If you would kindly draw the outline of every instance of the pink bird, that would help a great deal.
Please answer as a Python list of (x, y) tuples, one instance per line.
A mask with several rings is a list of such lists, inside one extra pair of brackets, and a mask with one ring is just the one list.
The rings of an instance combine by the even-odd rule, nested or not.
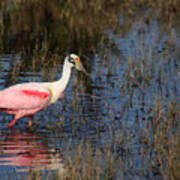
[(0, 110), (6, 112), (7, 114), (11, 114), (14, 115), (14, 119), (9, 123), (8, 127), (12, 127), (17, 120), (21, 118), (26, 116), (29, 117), (28, 122), (28, 124), (29, 128), (32, 124), (32, 115), (48, 106), (49, 105), (56, 102), (59, 98), (61, 98), (70, 78), (72, 67), (74, 67), (78, 70), (82, 71), (86, 74), (88, 75), (81, 62), (80, 63), (80, 59), (77, 55), (73, 54), (70, 54), (70, 55), (66, 57), (64, 62), (62, 76), (58, 81), (50, 82), (33, 82), (25, 83), (14, 85), (6, 89), (0, 91)]

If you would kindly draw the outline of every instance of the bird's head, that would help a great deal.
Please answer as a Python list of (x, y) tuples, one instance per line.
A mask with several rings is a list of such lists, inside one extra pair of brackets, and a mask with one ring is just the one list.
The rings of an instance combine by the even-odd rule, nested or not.
[(78, 56), (75, 54), (70, 54), (70, 55), (66, 57), (68, 61), (71, 65), (71, 66), (76, 68), (78, 70), (83, 72), (87, 75), (89, 76), (89, 75), (83, 66), (80, 60), (79, 56)]

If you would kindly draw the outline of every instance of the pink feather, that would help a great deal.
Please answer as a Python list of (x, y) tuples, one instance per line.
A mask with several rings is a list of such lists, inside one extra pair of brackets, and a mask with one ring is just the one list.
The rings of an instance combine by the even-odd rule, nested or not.
[(50, 98), (50, 93), (47, 88), (41, 86), (37, 83), (23, 83), (25, 84), (21, 84), (15, 85), (4, 90), (0, 91), (0, 111), (5, 111), (6, 113), (15, 115), (15, 118), (10, 122), (9, 127), (12, 127), (16, 120), (22, 117), (26, 116), (30, 116), (39, 111), (47, 106)]
[(24, 109), (31, 109), (43, 106), (48, 103), (48, 100), (50, 95), (48, 90), (40, 88), (36, 85), (35, 87), (35, 83), (27, 83), (25, 84), (19, 84), (6, 89), (2, 91), (0, 91), (0, 108), (13, 109), (19, 110)]

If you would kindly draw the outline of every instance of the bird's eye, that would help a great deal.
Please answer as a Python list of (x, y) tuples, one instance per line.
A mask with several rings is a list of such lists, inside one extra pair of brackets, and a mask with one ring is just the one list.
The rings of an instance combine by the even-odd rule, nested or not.
[(73, 58), (69, 56), (68, 61), (73, 64), (75, 65), (74, 59)]

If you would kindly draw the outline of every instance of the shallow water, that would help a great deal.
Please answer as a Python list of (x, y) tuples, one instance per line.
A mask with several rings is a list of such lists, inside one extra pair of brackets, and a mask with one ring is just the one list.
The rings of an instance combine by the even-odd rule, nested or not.
[[(27, 119), (25, 118), (18, 120), (13, 130), (6, 128), (12, 117), (1, 112), (0, 121), (0, 167), (1, 175), (7, 178), (12, 176), (16, 179), (22, 178), (26, 178), (39, 170), (41, 171), (41, 178), (52, 178), (58, 174), (60, 176), (66, 172), (66, 162), (64, 157), (68, 146), (72, 148), (76, 145), (83, 145), (83, 142), (90, 142), (96, 147), (102, 147), (106, 144), (110, 144), (117, 160), (116, 172), (114, 176), (115, 180), (122, 176), (125, 179), (137, 178), (144, 179), (152, 178), (161, 179), (162, 175), (157, 162), (153, 161), (155, 154), (153, 146), (154, 110), (157, 104), (161, 102), (161, 108), (162, 114), (168, 111), (171, 104), (180, 102), (180, 73), (179, 69), (180, 47), (180, 34), (177, 27), (162, 32), (163, 26), (156, 21), (152, 21), (148, 24), (144, 23), (142, 19), (138, 19), (122, 34), (118, 31), (114, 33), (111, 29), (105, 31), (108, 44), (103, 45), (97, 54), (89, 55), (89, 70), (92, 80), (89, 79), (79, 72), (73, 71), (71, 80), (63, 98), (45, 110), (38, 113), (34, 116), (33, 127), (30, 129), (27, 128)], [(30, 72), (25, 70), (17, 69), (22, 57), (19, 55), (14, 55), (2, 54), (1, 60), (0, 88), (2, 89), (15, 83), (20, 83), (34, 80), (39, 81), (46, 79), (52, 80), (50, 73), (61, 71), (62, 63), (49, 68), (47, 75), (43, 70)], [(178, 134), (180, 124), (170, 127), (172, 137)], [(69, 156), (74, 156), (74, 154), (69, 153)], [(125, 163), (121, 166), (122, 161)]]

